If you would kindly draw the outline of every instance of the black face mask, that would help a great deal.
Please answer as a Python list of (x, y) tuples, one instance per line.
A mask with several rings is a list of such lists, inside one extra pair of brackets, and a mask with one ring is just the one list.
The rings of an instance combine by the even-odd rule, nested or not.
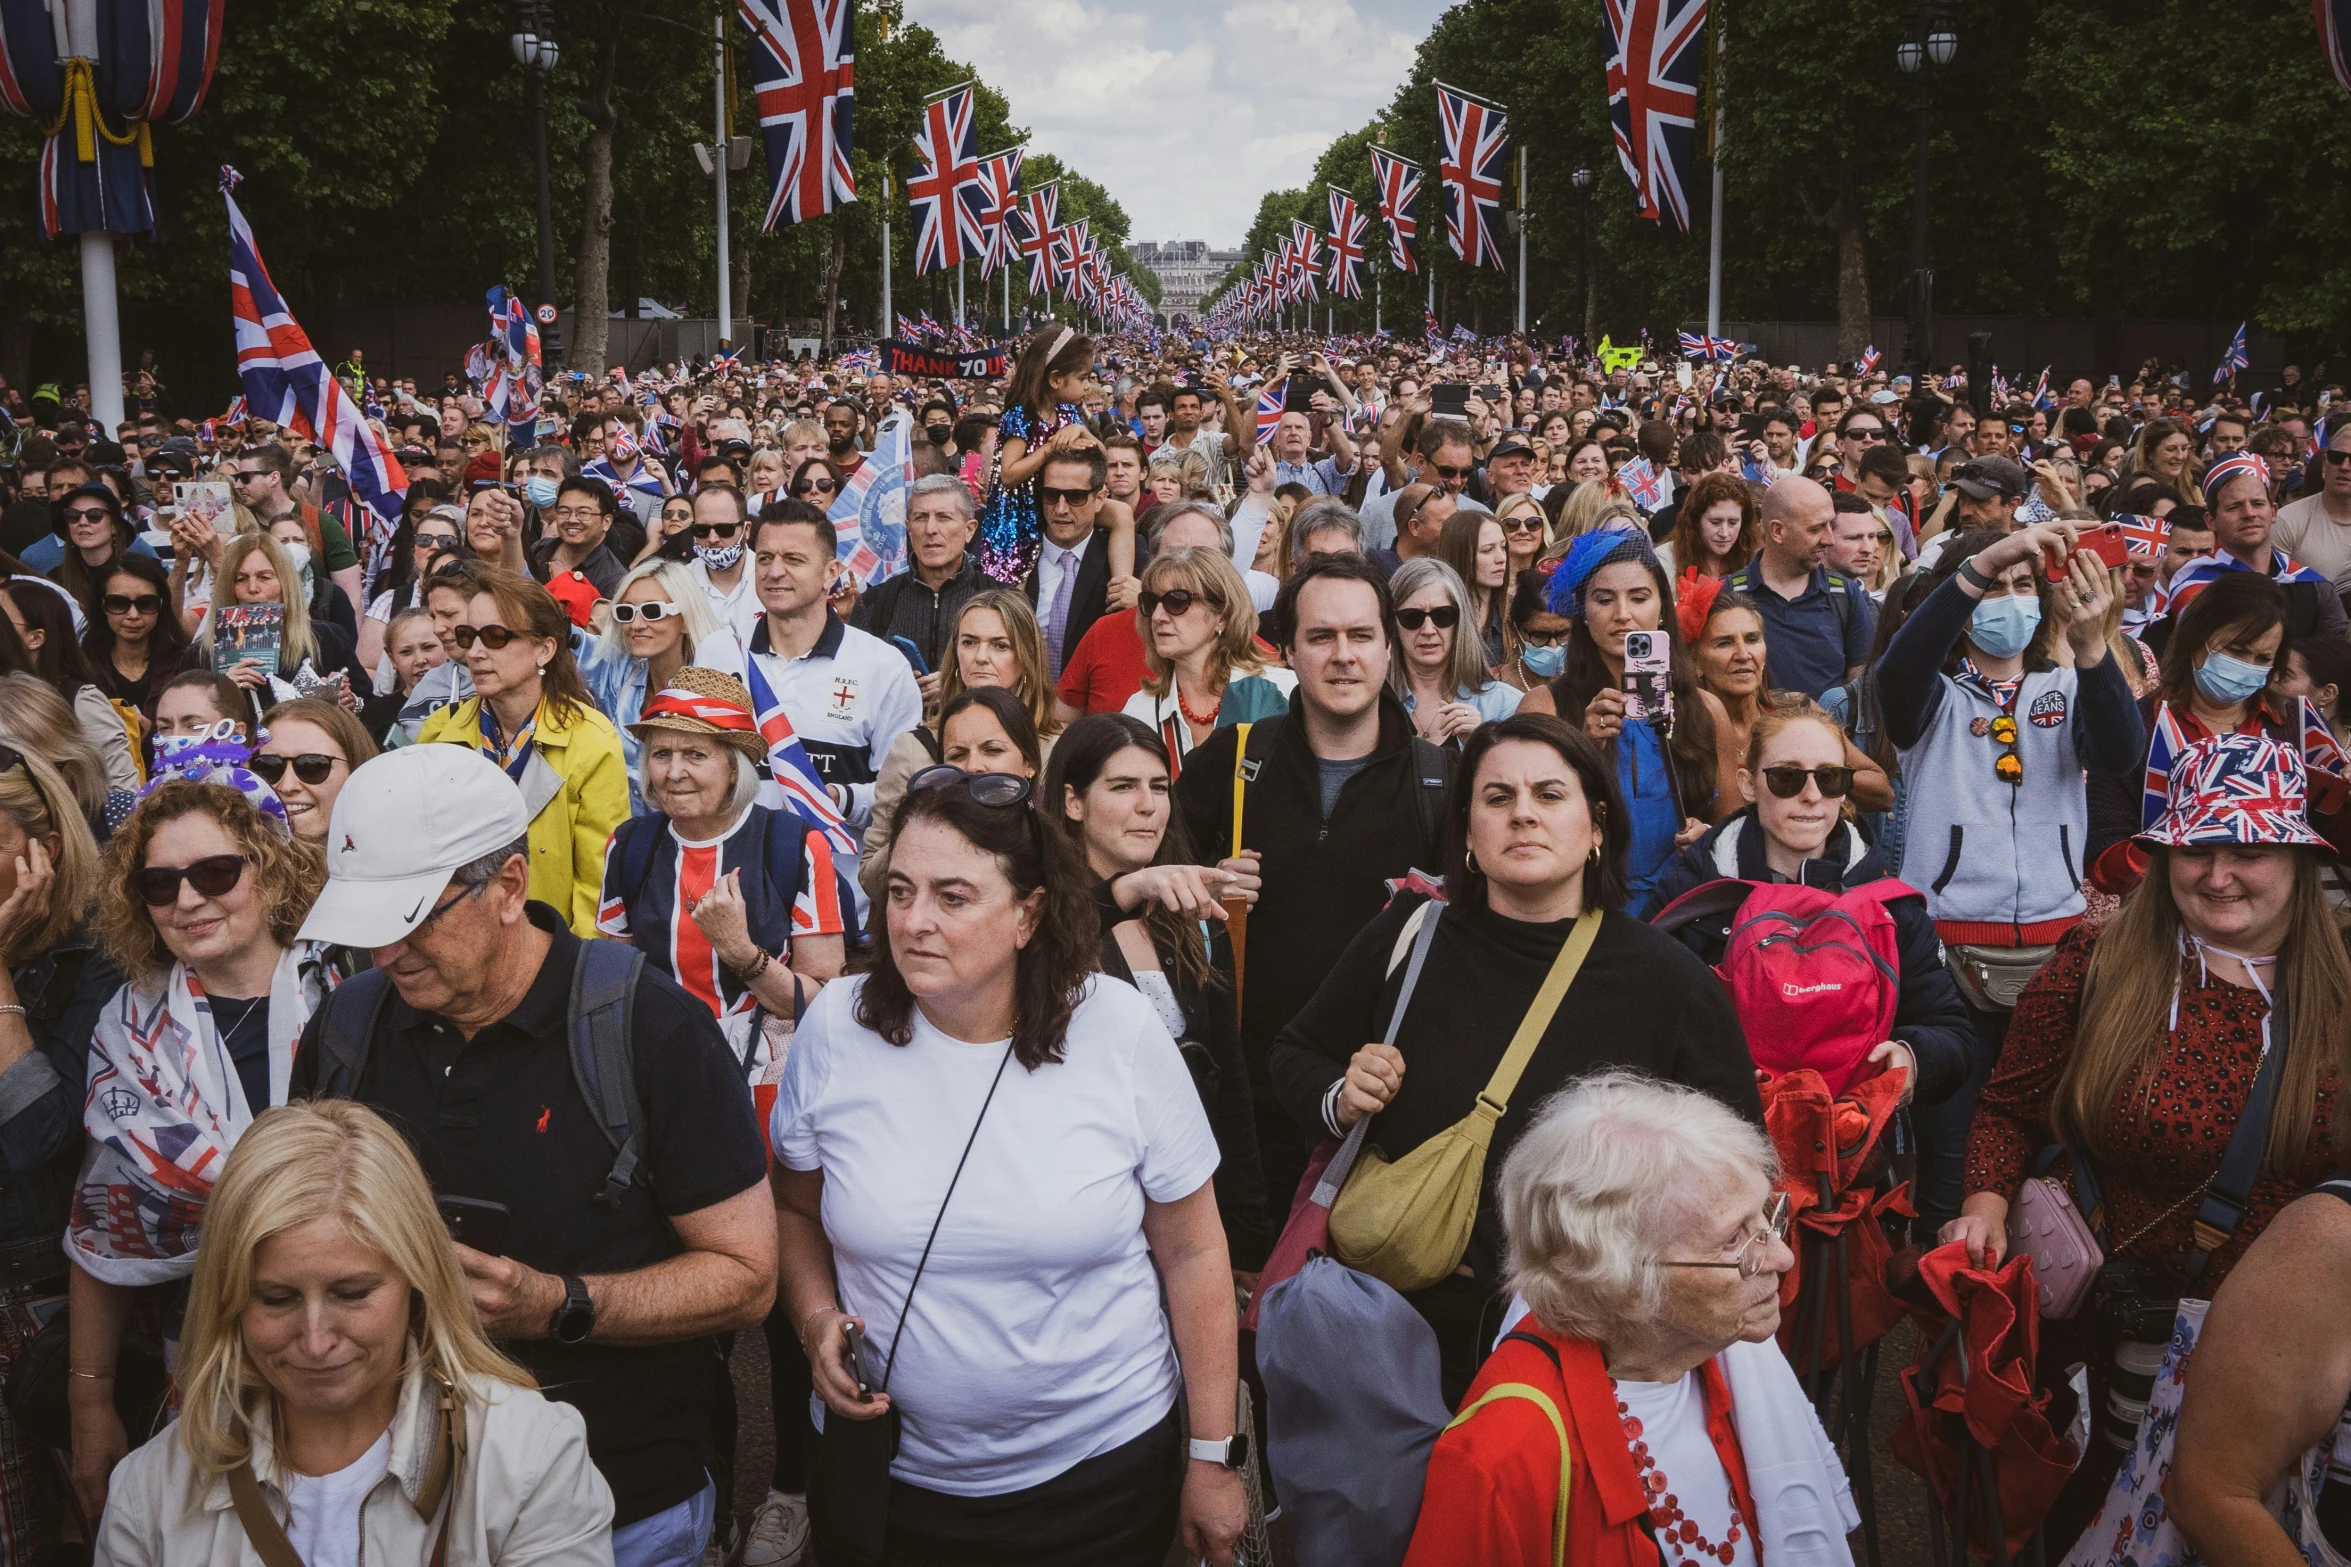
[(943, 447), (950, 443), (953, 431), (951, 425), (940, 424), (926, 427), (926, 436), (934, 446)]

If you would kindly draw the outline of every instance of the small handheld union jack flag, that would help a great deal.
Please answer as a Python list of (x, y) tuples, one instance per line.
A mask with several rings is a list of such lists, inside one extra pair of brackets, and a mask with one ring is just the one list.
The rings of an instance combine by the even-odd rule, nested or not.
[(1679, 332), (1680, 351), (1685, 359), (1730, 361), (1738, 357), (1738, 344), (1732, 340), (1685, 332)]
[(1857, 362), (1857, 371), (1859, 375), (1866, 378), (1875, 374), (1881, 361), (1881, 352), (1873, 345), (1867, 346)]
[(2229, 380), (2250, 367), (2247, 349), (2247, 323), (2241, 323), (2213, 376), (2213, 383), (2217, 385)]

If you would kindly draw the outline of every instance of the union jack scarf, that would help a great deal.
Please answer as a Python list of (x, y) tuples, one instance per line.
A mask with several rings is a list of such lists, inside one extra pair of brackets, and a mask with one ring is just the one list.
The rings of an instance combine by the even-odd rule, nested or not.
[[(74, 1261), (93, 1277), (118, 1286), (141, 1286), (185, 1278), (193, 1269), (197, 1242), (210, 1194), (230, 1151), (263, 1106), (248, 1105), (236, 1066), (220, 1036), (201, 984), (185, 965), (175, 964), (160, 980), (126, 982), (101, 1014), (96, 1028), (82, 1120), (88, 1139), (71, 1206), (65, 1244)], [(314, 945), (300, 942), (282, 958), (273, 977), (266, 1013), (271, 1101), (284, 1101), (299, 1033), (325, 993), (324, 972)]]
[(772, 780), (782, 797), (782, 803), (823, 835), (836, 854), (854, 858), (858, 851), (857, 841), (818, 775), (783, 706), (764, 677), (756, 655), (745, 656), (746, 685), (752, 697), (758, 732), (767, 743)]

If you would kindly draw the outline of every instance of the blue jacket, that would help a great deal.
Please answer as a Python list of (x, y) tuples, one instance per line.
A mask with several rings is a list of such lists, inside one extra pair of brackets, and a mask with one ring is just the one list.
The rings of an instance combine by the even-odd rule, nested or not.
[[(1886, 906), (1896, 929), (1901, 979), (1893, 1036), (1910, 1045), (1919, 1062), (1915, 1103), (1929, 1106), (1950, 1097), (1965, 1082), (1974, 1032), (1970, 1016), (1944, 964), (1942, 944), (1919, 896), (1892, 899)], [(1688, 891), (1726, 877), (1761, 883), (1776, 879), (1765, 861), (1762, 832), (1751, 807), (1717, 824), (1664, 869), (1643, 918), (1650, 918)], [(1803, 863), (1803, 884), (1836, 893), (1893, 875), (1884, 858), (1846, 824), (1835, 827), (1820, 857)], [(1727, 920), (1699, 920), (1675, 932), (1676, 938), (1711, 966), (1722, 961), (1729, 933)]]

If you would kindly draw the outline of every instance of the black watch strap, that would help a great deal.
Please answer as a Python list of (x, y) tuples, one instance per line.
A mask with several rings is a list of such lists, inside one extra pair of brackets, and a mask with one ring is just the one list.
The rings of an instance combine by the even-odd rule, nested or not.
[(565, 1299), (550, 1319), (549, 1336), (560, 1344), (575, 1345), (584, 1342), (592, 1331), (594, 1320), (594, 1306), (583, 1277), (565, 1274), (562, 1279), (565, 1289)]

